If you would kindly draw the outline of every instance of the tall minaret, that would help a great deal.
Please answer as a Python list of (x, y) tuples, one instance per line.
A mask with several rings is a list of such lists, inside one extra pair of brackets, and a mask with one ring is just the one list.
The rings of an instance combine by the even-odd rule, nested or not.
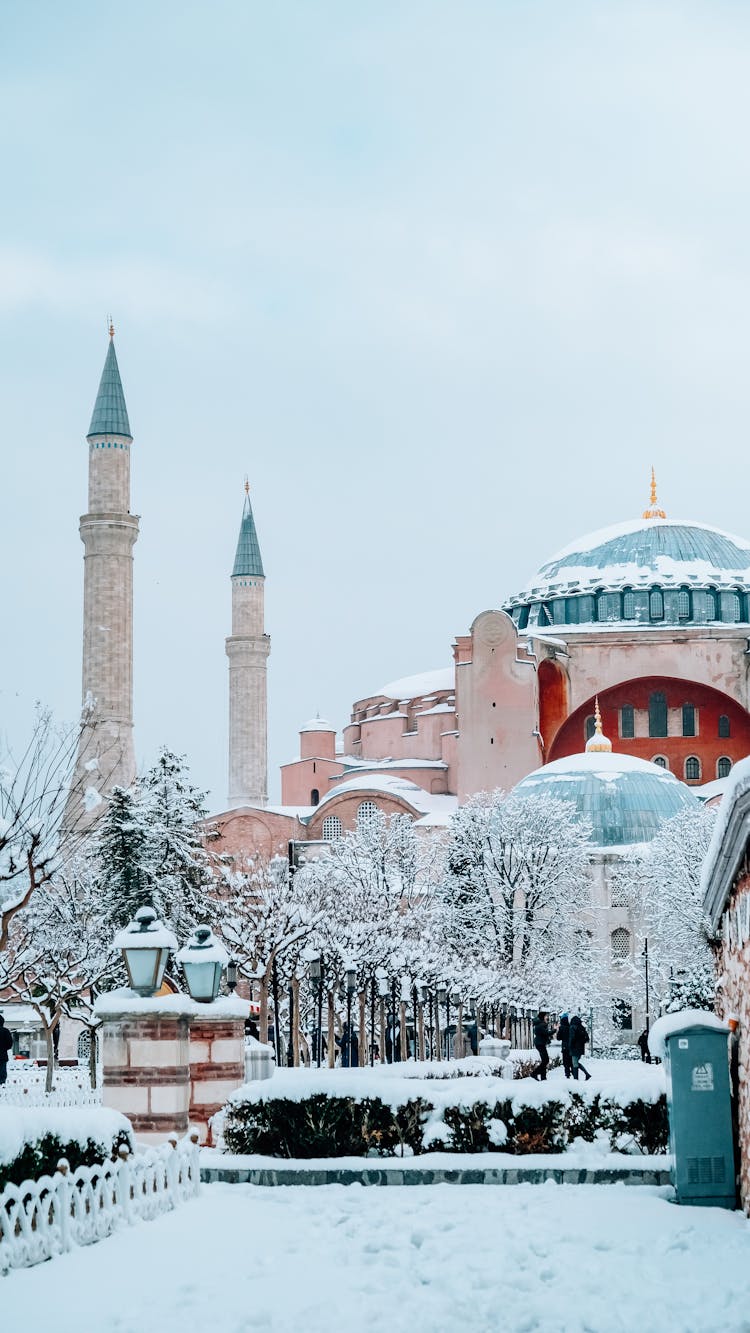
[(246, 495), (232, 576), (232, 634), (225, 640), (229, 662), (229, 807), (247, 804), (265, 804), (267, 800), (267, 660), (270, 650), (270, 638), (264, 631), (264, 570), (249, 495), (249, 483), (245, 482)]
[(82, 690), (85, 724), (64, 822), (69, 829), (90, 823), (98, 812), (97, 796), (103, 796), (116, 785), (129, 786), (135, 777), (132, 692), (133, 548), (139, 532), (138, 517), (130, 513), (130, 450), (132, 438), (114, 345), (114, 328), (110, 322), (110, 340), (89, 430), (88, 512), (80, 518), (80, 535), (85, 547)]

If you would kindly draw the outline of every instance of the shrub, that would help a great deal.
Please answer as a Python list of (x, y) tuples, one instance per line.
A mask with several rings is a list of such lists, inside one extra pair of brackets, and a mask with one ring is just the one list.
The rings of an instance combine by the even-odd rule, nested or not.
[(669, 1129), (666, 1096), (662, 1094), (655, 1103), (651, 1103), (638, 1099), (621, 1107), (612, 1105), (612, 1122), (610, 1128), (611, 1145), (614, 1150), (622, 1146), (622, 1138), (626, 1136), (643, 1154), (656, 1154), (666, 1152), (668, 1144)]
[(26, 1143), (20, 1153), (11, 1161), (0, 1164), (0, 1192), (8, 1184), (20, 1185), (27, 1181), (33, 1181), (44, 1175), (53, 1175), (61, 1157), (66, 1157), (72, 1171), (81, 1165), (92, 1166), (117, 1157), (120, 1146), (133, 1147), (130, 1135), (122, 1129), (114, 1137), (109, 1151), (102, 1143), (90, 1138), (84, 1144), (77, 1140), (66, 1141), (56, 1134), (48, 1132), (36, 1140)]

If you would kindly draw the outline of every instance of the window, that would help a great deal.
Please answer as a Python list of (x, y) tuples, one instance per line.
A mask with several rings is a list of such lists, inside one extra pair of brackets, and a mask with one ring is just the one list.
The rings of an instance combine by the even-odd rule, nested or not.
[(310, 795), (310, 802), (311, 806), (317, 806), (319, 803), (319, 789), (312, 789)]
[(730, 738), (730, 720), (728, 715), (720, 715), (718, 721), (718, 734), (719, 738)]
[(629, 739), (634, 738), (635, 734), (634, 723), (634, 707), (631, 705), (626, 705), (621, 709), (620, 722), (620, 734), (622, 738)]
[(595, 717), (591, 715), (585, 719), (585, 741), (588, 741), (595, 734)]
[(566, 622), (569, 624), (575, 624), (579, 623), (579, 599), (574, 597), (566, 598)]
[(621, 607), (620, 596), (618, 593), (603, 593), (598, 594), (597, 601), (597, 619), (601, 622), (619, 620)]
[(618, 879), (611, 885), (610, 898), (610, 903), (612, 907), (628, 907), (630, 903), (630, 897), (627, 886), (622, 880)]
[(739, 622), (742, 618), (742, 609), (739, 595), (735, 592), (723, 593), (720, 594), (721, 608), (721, 619), (726, 623), (734, 623)]
[(379, 814), (378, 808), (373, 801), (367, 800), (360, 803), (357, 813), (357, 824), (360, 829), (366, 829), (372, 826), (377, 821)]
[(701, 774), (700, 760), (695, 756), (690, 756), (685, 761), (685, 777), (686, 781), (699, 781)]
[(330, 815), (324, 818), (322, 825), (322, 836), (323, 840), (332, 842), (339, 840), (342, 836), (342, 826), (341, 821), (338, 816)]
[(686, 620), (690, 618), (690, 592), (686, 589), (680, 589), (677, 599), (677, 611), (678, 619), (682, 620)]
[(618, 1030), (631, 1031), (633, 1026), (633, 1015), (632, 1008), (628, 1002), (622, 999), (615, 999), (612, 1012), (613, 1024)]
[(661, 692), (653, 692), (649, 698), (649, 737), (667, 737), (667, 703), (665, 694)]
[(652, 758), (652, 762), (656, 765), (664, 769), (669, 769), (669, 765), (668, 761), (666, 757), (662, 755), (657, 755)]
[(620, 963), (630, 957), (630, 933), (625, 927), (619, 927), (611, 933), (611, 950), (612, 958), (614, 963)]
[(77, 1058), (79, 1062), (88, 1062), (90, 1057), (91, 1043), (91, 1035), (89, 1031), (84, 1031), (79, 1034), (77, 1041)]
[(728, 777), (732, 766), (731, 760), (727, 757), (720, 757), (717, 762), (717, 778), (721, 779)]
[(684, 704), (682, 708), (682, 733), (684, 737), (694, 737), (696, 734), (695, 717), (695, 707), (690, 704)]
[(660, 620), (664, 618), (664, 603), (662, 591), (659, 589), (653, 589), (650, 594), (649, 603), (649, 612), (651, 620)]
[(631, 589), (626, 589), (623, 594), (623, 618), (627, 620), (635, 619), (636, 611), (635, 593)]

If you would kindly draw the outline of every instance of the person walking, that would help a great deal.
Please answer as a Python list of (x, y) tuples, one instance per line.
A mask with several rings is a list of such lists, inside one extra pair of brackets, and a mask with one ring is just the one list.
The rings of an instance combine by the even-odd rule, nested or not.
[(649, 1033), (645, 1028), (638, 1038), (637, 1043), (640, 1049), (642, 1062), (651, 1063), (652, 1059), (649, 1048)]
[(567, 1012), (563, 1012), (560, 1017), (560, 1021), (558, 1026), (556, 1035), (561, 1044), (561, 1053), (565, 1077), (570, 1078), (572, 1070), (572, 1066), (570, 1050), (570, 1027), (569, 1016)]
[(575, 1014), (570, 1021), (569, 1047), (572, 1067), (572, 1078), (578, 1081), (579, 1069), (583, 1072), (587, 1081), (592, 1077), (581, 1063), (581, 1058), (585, 1052), (585, 1047), (589, 1040), (589, 1035), (579, 1016)]
[(6, 1029), (4, 1017), (0, 1013), (0, 1085), (5, 1084), (7, 1079), (8, 1056), (13, 1047), (13, 1039), (9, 1031)]
[(534, 1024), (534, 1045), (540, 1056), (540, 1069), (531, 1076), (541, 1081), (546, 1081), (547, 1069), (549, 1063), (548, 1046), (552, 1035), (548, 1023), (548, 1012), (540, 1010)]

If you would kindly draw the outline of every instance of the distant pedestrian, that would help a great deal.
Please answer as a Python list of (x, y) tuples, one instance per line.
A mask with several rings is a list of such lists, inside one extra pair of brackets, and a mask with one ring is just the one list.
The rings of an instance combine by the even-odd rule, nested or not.
[(548, 1023), (548, 1012), (540, 1010), (534, 1024), (534, 1045), (539, 1054), (540, 1060), (540, 1067), (538, 1071), (531, 1076), (545, 1082), (549, 1063), (548, 1046), (552, 1035)]
[(7, 1075), (8, 1057), (13, 1047), (13, 1039), (9, 1031), (6, 1029), (4, 1017), (0, 1013), (0, 1085), (4, 1084), (7, 1080)]
[(565, 1077), (570, 1078), (572, 1071), (572, 1064), (570, 1050), (570, 1025), (568, 1012), (565, 1012), (561, 1014), (556, 1036), (561, 1044), (561, 1053)]
[(342, 1034), (339, 1043), (341, 1055), (341, 1067), (358, 1067), (358, 1037), (353, 1025), (350, 1026), (346, 1021), (343, 1025)]
[(638, 1038), (637, 1043), (640, 1049), (642, 1062), (652, 1063), (652, 1057), (649, 1048), (649, 1036), (648, 1032), (645, 1028)]
[(578, 1081), (579, 1069), (583, 1072), (587, 1081), (590, 1079), (591, 1075), (581, 1063), (581, 1058), (584, 1054), (586, 1045), (589, 1041), (589, 1035), (579, 1016), (575, 1014), (570, 1021), (570, 1031), (569, 1042), (572, 1067), (572, 1077)]

